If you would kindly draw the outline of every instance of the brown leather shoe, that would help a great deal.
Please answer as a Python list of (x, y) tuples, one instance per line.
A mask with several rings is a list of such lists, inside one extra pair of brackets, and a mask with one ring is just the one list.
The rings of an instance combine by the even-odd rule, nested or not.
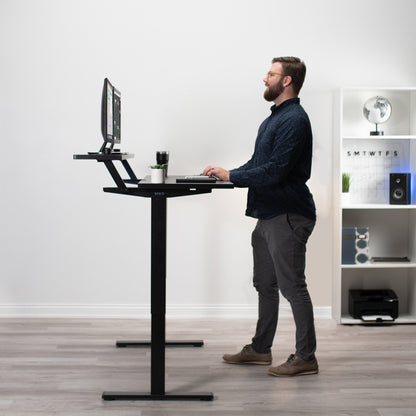
[(272, 353), (259, 353), (255, 352), (251, 345), (247, 345), (238, 353), (233, 355), (231, 354), (225, 354), (222, 359), (228, 363), (235, 364), (253, 364), (266, 365), (270, 365), (272, 361)]
[(285, 377), (303, 375), (315, 374), (319, 372), (318, 363), (316, 359), (309, 361), (305, 361), (299, 357), (298, 357), (293, 354), (291, 354), (286, 362), (276, 367), (270, 367), (267, 374), (279, 377)]

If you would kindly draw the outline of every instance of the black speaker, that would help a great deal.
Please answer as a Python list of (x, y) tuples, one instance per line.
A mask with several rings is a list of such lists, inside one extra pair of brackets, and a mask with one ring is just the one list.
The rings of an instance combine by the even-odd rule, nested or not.
[(410, 173), (390, 173), (390, 204), (398, 204), (405, 205), (410, 204), (410, 187), (411, 177)]

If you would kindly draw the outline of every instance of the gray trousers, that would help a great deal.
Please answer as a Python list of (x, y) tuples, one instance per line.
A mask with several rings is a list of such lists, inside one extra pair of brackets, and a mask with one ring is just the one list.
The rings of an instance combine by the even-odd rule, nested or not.
[(294, 214), (285, 214), (266, 220), (259, 220), (252, 234), (252, 241), (254, 261), (254, 275), (253, 282), (258, 294), (259, 313), (255, 336), (252, 340), (252, 348), (259, 353), (270, 353), (277, 326), (279, 307), (279, 291), (290, 303), (296, 326), (296, 355), (305, 360), (310, 360), (314, 358), (316, 349), (316, 340), (314, 324), (313, 307), (307, 288), (304, 271), (305, 263), (306, 243), (314, 228), (316, 222), (300, 215)]

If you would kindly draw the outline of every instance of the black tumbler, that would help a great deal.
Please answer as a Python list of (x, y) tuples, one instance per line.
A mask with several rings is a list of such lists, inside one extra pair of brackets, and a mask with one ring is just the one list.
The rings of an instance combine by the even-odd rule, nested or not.
[(165, 168), (165, 178), (167, 175), (168, 166), (169, 158), (169, 152), (167, 151), (157, 151), (156, 156), (156, 160), (158, 165), (166, 165)]

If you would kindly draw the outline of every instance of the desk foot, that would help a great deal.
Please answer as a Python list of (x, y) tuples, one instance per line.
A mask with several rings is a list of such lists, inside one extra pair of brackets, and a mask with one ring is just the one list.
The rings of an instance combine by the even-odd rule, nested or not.
[[(178, 347), (183, 346), (202, 347), (205, 343), (201, 340), (181, 341), (175, 340), (167, 341), (165, 343), (165, 347)], [(151, 341), (116, 341), (116, 347), (121, 348), (128, 348), (147, 347), (151, 347)]]
[(191, 400), (208, 401), (212, 401), (214, 396), (212, 392), (181, 393), (181, 392), (176, 393), (154, 394), (150, 393), (130, 392), (104, 392), (102, 395), (102, 399), (108, 401), (122, 400), (126, 401), (147, 400), (173, 400), (184, 401)]

